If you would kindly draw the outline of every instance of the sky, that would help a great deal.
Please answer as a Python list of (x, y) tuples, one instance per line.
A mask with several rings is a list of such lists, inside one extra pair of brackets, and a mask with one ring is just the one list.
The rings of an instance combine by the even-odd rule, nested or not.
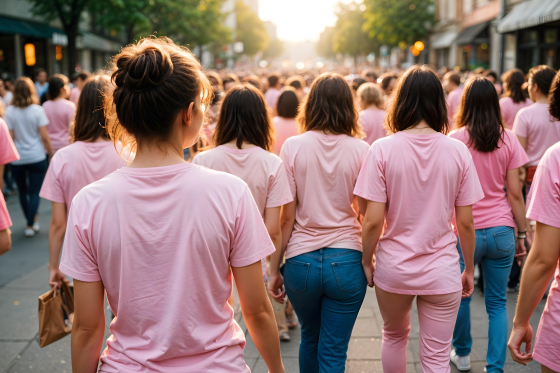
[[(259, 17), (264, 21), (271, 21), (277, 25), (277, 34), (279, 39), (283, 41), (307, 41), (305, 40), (317, 41), (320, 34), (326, 26), (334, 26), (337, 17), (334, 15), (335, 5), (341, 0), (259, 0)], [(344, 0), (347, 3), (352, 0)]]

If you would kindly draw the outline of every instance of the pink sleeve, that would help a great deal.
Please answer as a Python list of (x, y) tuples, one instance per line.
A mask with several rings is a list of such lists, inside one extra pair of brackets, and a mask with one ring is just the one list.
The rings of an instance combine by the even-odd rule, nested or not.
[(2, 193), (0, 193), (0, 231), (2, 231), (12, 226), (12, 222)]
[(383, 155), (380, 147), (378, 144), (374, 143), (368, 152), (359, 174), (354, 191), (354, 195), (358, 196), (370, 201), (382, 203), (387, 203), (387, 190), (383, 162)]
[(525, 138), (529, 137), (528, 136), (528, 132), (527, 123), (524, 117), (523, 112), (524, 111), (519, 111), (521, 112), (518, 112), (515, 118), (512, 130), (516, 135)]
[(234, 236), (230, 253), (230, 262), (232, 267), (244, 267), (258, 262), (275, 252), (275, 248), (267, 231), (260, 213), (249, 189), (246, 185), (245, 189), (238, 204), (234, 232)]
[(293, 201), (295, 199), (292, 195), (291, 190), (289, 185), (285, 167), (281, 161), (275, 175), (271, 176), (271, 181), (268, 192), (266, 203), (266, 208), (270, 208), (282, 206)]
[(6, 124), (2, 118), (0, 118), (0, 165), (10, 163), (19, 159), (19, 155), (14, 144)]
[[(76, 111), (76, 106), (74, 102), (73, 105), (69, 105), (69, 108), (67, 112), (67, 118), (69, 123), (73, 122), (75, 117)], [(70, 102), (72, 102), (71, 100)]]
[(509, 134), (509, 138), (511, 143), (511, 155), (510, 159), (507, 170), (519, 168), (524, 165), (529, 161), (528, 157), (519, 140), (514, 134)]
[(503, 98), (499, 100), (499, 103), (500, 109), (503, 119), (504, 123), (508, 124), (509, 108), (509, 107), (506, 100)]
[(484, 195), (471, 154), (465, 146), (466, 154), (463, 155), (464, 162), (461, 181), (459, 191), (455, 201), (455, 206), (469, 206), (479, 201), (484, 198)]
[(39, 196), (52, 202), (53, 202), (70, 204), (71, 201), (65, 201), (64, 191), (58, 179), (59, 173), (59, 164), (58, 166), (59, 157), (57, 156), (61, 153), (57, 153), (53, 158), (50, 163), (41, 188)]
[(68, 216), (68, 221), (60, 265), (60, 270), (65, 274), (80, 281), (89, 282), (95, 282), (101, 280), (96, 256), (87, 237), (87, 230), (85, 226), (80, 223), (78, 218), (80, 203), (72, 203)]
[(290, 155), (289, 146), (286, 145), (290, 143), (287, 140), (283, 145), (280, 156), (284, 164), (288, 183), (290, 190), (292, 194), (292, 198), (295, 199), (297, 191), (295, 180), (295, 174), (291, 157)]
[(560, 216), (558, 212), (560, 211), (560, 182), (558, 174), (554, 174), (553, 170), (558, 170), (558, 167), (549, 167), (549, 159), (545, 159), (546, 154), (537, 169), (527, 201), (527, 218), (553, 227), (560, 228)]

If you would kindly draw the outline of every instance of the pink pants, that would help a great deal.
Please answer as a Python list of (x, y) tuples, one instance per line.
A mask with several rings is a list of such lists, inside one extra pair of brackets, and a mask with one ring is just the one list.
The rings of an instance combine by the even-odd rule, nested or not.
[[(420, 331), (419, 352), (423, 373), (450, 373), (450, 354), (452, 337), (461, 299), (461, 290), (455, 293), (440, 295), (417, 295), (417, 305)], [(410, 319), (410, 313), (415, 296), (387, 292), (376, 287), (376, 295), (384, 323), (383, 330), (382, 357), (382, 365), (385, 373), (406, 373), (407, 347), (409, 333), (411, 328)]]

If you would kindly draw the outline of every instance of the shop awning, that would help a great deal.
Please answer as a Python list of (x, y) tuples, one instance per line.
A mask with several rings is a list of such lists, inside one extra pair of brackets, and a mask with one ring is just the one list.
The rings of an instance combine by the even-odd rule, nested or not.
[(82, 50), (83, 48), (113, 53), (117, 53), (122, 47), (120, 44), (89, 32), (83, 32), (82, 36), (78, 37), (77, 47)]
[(506, 33), (535, 26), (546, 23), (560, 20), (560, 0), (529, 0), (516, 5), (511, 12), (502, 19), (497, 28), (499, 33)]
[(457, 32), (449, 31), (450, 32), (445, 32), (436, 34), (432, 36), (430, 43), (430, 47), (433, 49), (439, 49), (446, 48), (450, 47), (454, 40), (455, 40), (457, 36)]
[(0, 33), (11, 34), (19, 34), (30, 37), (44, 38), (49, 39), (53, 37), (53, 34), (65, 35), (64, 31), (50, 26), (45, 24), (38, 23), (20, 20), (4, 17), (0, 17)]
[(489, 22), (485, 22), (469, 27), (463, 30), (455, 40), (455, 43), (458, 45), (477, 44), (488, 43), (489, 40), (487, 36), (481, 37), (481, 35), (487, 27)]

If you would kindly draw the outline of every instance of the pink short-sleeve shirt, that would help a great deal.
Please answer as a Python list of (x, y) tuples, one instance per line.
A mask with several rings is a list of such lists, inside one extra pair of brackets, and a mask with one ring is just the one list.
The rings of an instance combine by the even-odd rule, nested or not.
[(299, 135), (299, 128), (297, 123), (294, 118), (284, 118), (279, 116), (275, 116), (272, 121), (275, 128), (276, 134), (276, 139), (274, 147), (274, 153), (279, 156), (284, 143), (288, 138)]
[(248, 186), (237, 177), (188, 163), (152, 168), (122, 168), (81, 190), (75, 197), (70, 210), (60, 268), (62, 272), (78, 280), (89, 282), (102, 281), (111, 307), (116, 316), (110, 326), (111, 337), (107, 341), (107, 348), (101, 355), (100, 372), (218, 372), (250, 372), (243, 359), (244, 333), (234, 319), (228, 300), (232, 292), (232, 276), (230, 266), (241, 267), (256, 263), (275, 251)]
[(272, 111), (276, 110), (276, 106), (282, 91), (275, 88), (269, 88), (264, 95), (265, 100)]
[(534, 103), (534, 104), (520, 110), (516, 116), (513, 128), (513, 132), (518, 136), (526, 139), (526, 152), (529, 159), (527, 166), (537, 166), (541, 158), (548, 148), (560, 141), (560, 121), (555, 120), (549, 113), (549, 105), (542, 103)]
[(515, 118), (517, 114), (520, 110), (533, 104), (533, 101), (529, 99), (515, 103), (511, 97), (502, 97), (499, 102), (500, 107), (502, 116), (504, 120), (506, 127), (511, 130), (513, 127)]
[(386, 114), (387, 113), (383, 110), (371, 108), (367, 108), (359, 113), (359, 119), (366, 136), (363, 140), (365, 141), (370, 145), (376, 140), (387, 136), (387, 131), (384, 125)]
[(19, 159), (19, 155), (16, 148), (11, 136), (8, 128), (6, 124), (2, 118), (0, 118), (0, 165), (4, 165), (10, 163)]
[(528, 162), (528, 158), (517, 137), (512, 131), (505, 130), (503, 136), (503, 141), (499, 142), (499, 148), (491, 152), (480, 152), (476, 150), (469, 143), (471, 139), (466, 127), (450, 132), (449, 137), (454, 138), (462, 142), (468, 146), (484, 193), (484, 198), (473, 205), (473, 216), (475, 229), (481, 229), (502, 226), (515, 227), (512, 210), (504, 190), (506, 182), (506, 178), (507, 170), (519, 168)]
[(454, 117), (458, 110), (460, 105), (463, 91), (464, 87), (461, 85), (452, 91), (448, 94), (446, 102), (447, 102), (448, 118), (450, 128), (454, 128), (455, 122)]
[(361, 226), (357, 220), (357, 213), (352, 206), (354, 198), (353, 190), (369, 146), (366, 142), (346, 135), (335, 135), (314, 131), (308, 131), (300, 135), (288, 139), (284, 144), (281, 155), (285, 165), (292, 194), (297, 201), (295, 225), (286, 250), (286, 259), (317, 250), (323, 247), (349, 249), (361, 251)]
[(69, 128), (74, 119), (76, 110), (76, 105), (71, 101), (63, 99), (58, 99), (53, 101), (51, 100), (47, 101), (42, 105), (49, 121), (47, 128), (53, 149), (54, 153), (55, 152), (69, 144), (70, 138)]
[(104, 177), (122, 167), (126, 166), (126, 161), (122, 159), (116, 150), (112, 141), (88, 142), (78, 141), (61, 149), (55, 154), (51, 161), (40, 192), (40, 197), (44, 198), (53, 202), (65, 203), (67, 212), (75, 195), (84, 187)]
[(462, 289), (459, 257), (456, 247), (457, 240), (452, 228), (452, 219), (455, 207), (472, 205), (484, 197), (470, 153), (465, 145), (440, 133), (430, 134), (413, 134), (398, 132), (388, 137), (378, 140), (372, 145), (358, 179), (354, 193), (367, 200), (386, 204), (385, 229), (377, 251), (374, 281), (383, 290), (395, 293), (419, 295), (448, 294)]
[[(554, 227), (560, 228), (560, 142), (548, 149), (540, 161), (527, 201), (527, 218)], [(536, 335), (533, 355), (536, 360), (554, 371), (560, 371), (560, 351), (559, 347), (560, 335), (560, 256), (549, 293), (546, 305), (542, 314)]]
[(70, 98), (68, 99), (76, 105), (78, 104), (79, 98), (81, 94), (81, 90), (79, 88), (75, 87), (71, 89)]

